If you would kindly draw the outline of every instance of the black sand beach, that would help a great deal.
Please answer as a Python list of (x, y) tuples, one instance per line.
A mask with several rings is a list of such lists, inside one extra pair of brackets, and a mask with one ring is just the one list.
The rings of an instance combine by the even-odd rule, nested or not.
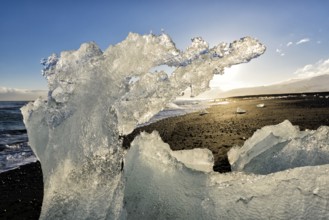
[[(269, 97), (271, 96), (257, 97), (244, 97), (226, 99), (221, 101), (229, 101), (229, 104), (213, 106), (206, 110), (210, 113), (201, 116), (198, 112), (182, 116), (166, 119), (136, 130), (126, 138), (124, 146), (128, 147), (131, 140), (141, 131), (151, 132), (154, 130), (158, 130), (163, 141), (169, 144), (173, 150), (191, 149), (196, 147), (210, 149), (214, 155), (215, 163), (214, 170), (220, 172), (230, 172), (230, 167), (227, 157), (227, 151), (234, 145), (242, 146), (245, 140), (252, 136), (255, 131), (267, 125), (272, 125), (280, 123), (287, 119), (294, 125), (298, 125), (301, 130), (308, 129), (316, 129), (322, 125), (329, 125), (329, 98), (325, 98), (329, 93), (321, 94), (309, 94), (305, 97), (300, 95), (277, 95), (275, 99)], [(238, 107), (246, 110), (246, 114), (235, 114)], [(255, 106), (262, 103), (266, 105), (263, 109)]]
[(15, 219), (19, 220), (30, 219), (38, 219), (40, 214), (42, 202), (43, 194), (43, 183), (41, 167), (39, 162), (26, 165), (14, 170), (8, 171), (0, 174), (0, 219)]
[[(329, 93), (313, 94), (290, 96), (273, 99), (269, 99), (265, 97), (233, 98), (227, 100), (231, 103), (224, 105), (215, 105), (208, 109), (209, 114), (201, 115), (198, 112), (182, 116), (166, 119), (144, 127), (136, 129), (133, 133), (124, 138), (124, 146), (128, 148), (129, 144), (138, 133), (142, 131), (152, 132), (154, 130), (158, 130), (163, 140), (169, 144), (173, 150), (190, 149), (197, 147), (210, 149), (213, 153), (215, 158), (215, 163), (214, 170), (220, 172), (229, 172), (230, 168), (227, 158), (227, 151), (233, 146), (237, 145), (242, 146), (245, 140), (249, 138), (256, 130), (266, 125), (270, 125), (277, 124), (287, 119), (302, 129), (317, 129), (320, 125), (325, 125), (329, 126), (329, 97)], [(40, 213), (43, 193), (43, 189), (42, 174), (39, 163), (36, 163), (20, 167), (22, 168), (0, 174), (0, 219), (37, 219)], [(237, 106), (248, 111), (244, 114), (236, 114)], [(255, 106), (263, 102), (266, 106), (262, 109)]]

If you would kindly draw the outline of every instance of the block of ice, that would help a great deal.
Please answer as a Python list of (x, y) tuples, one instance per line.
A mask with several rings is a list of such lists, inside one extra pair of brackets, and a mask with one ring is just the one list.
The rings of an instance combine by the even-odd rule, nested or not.
[(294, 126), (287, 120), (275, 126), (267, 126), (255, 132), (253, 136), (245, 142), (245, 143), (241, 148), (237, 147), (231, 149), (228, 153), (228, 155), (232, 170), (258, 174), (267, 174), (292, 168), (304, 166), (311, 166), (329, 164), (329, 127), (323, 126), (314, 131), (309, 130), (301, 132), (297, 126)]
[[(47, 101), (39, 99), (22, 108), (25, 124), (27, 128), (30, 144), (42, 165), (44, 180), (44, 195), (41, 219), (274, 219), (329, 219), (329, 180), (328, 175), (329, 165), (313, 166), (306, 166), (326, 163), (328, 157), (328, 127), (323, 127), (315, 131), (302, 132), (288, 122), (275, 126), (263, 128), (247, 141), (244, 148), (231, 150), (230, 157), (233, 167), (242, 170), (249, 166), (249, 172), (259, 173), (264, 172), (260, 166), (266, 167), (266, 172), (274, 172), (272, 163), (276, 163), (280, 170), (300, 166), (304, 166), (266, 175), (245, 174), (240, 172), (221, 174), (209, 172), (213, 160), (209, 151), (203, 150), (172, 152), (167, 144), (163, 143), (157, 133), (141, 135), (135, 139), (127, 154), (122, 148), (121, 135), (129, 133), (137, 125), (146, 121), (173, 100), (193, 83), (193, 92), (197, 94), (207, 89), (213, 74), (221, 73), (225, 67), (248, 61), (260, 55), (265, 51), (265, 47), (256, 40), (249, 37), (243, 38), (230, 44), (222, 43), (212, 48), (200, 38), (194, 38), (190, 47), (184, 52), (177, 49), (168, 35), (147, 35), (129, 34), (126, 40), (101, 52), (95, 43), (83, 44), (78, 50), (62, 52), (60, 56), (53, 55), (42, 61), (44, 67), (43, 74), (48, 81), (49, 91)], [(152, 68), (163, 65), (176, 68), (170, 75), (162, 71), (151, 72)]]
[[(294, 169), (267, 175), (258, 175), (238, 173), (225, 174), (201, 172), (190, 168), (183, 162), (177, 160), (167, 144), (163, 143), (157, 133), (148, 134), (143, 133), (133, 141), (131, 148), (126, 155), (124, 176), (126, 180), (124, 196), (127, 219), (214, 219), (329, 219), (329, 195), (328, 187), (329, 181), (328, 175), (329, 165), (306, 167)], [(191, 157), (191, 160), (199, 160), (191, 155), (185, 155)]]
[[(191, 45), (185, 52), (178, 50), (168, 35), (141, 35), (132, 33), (123, 41), (102, 52), (95, 43), (84, 43), (78, 50), (61, 52), (60, 56), (53, 55), (41, 61), (44, 66), (43, 73), (47, 80), (49, 89), (47, 101), (39, 99), (22, 108), (24, 122), (27, 128), (30, 144), (42, 165), (44, 180), (44, 196), (41, 219), (116, 219), (123, 218), (125, 214), (123, 207), (123, 195), (125, 183), (122, 177), (122, 162), (124, 154), (122, 144), (121, 135), (130, 133), (137, 125), (147, 121), (193, 83), (193, 91), (196, 95), (206, 90), (214, 74), (221, 73), (224, 68), (233, 65), (246, 62), (264, 53), (266, 47), (251, 37), (246, 37), (228, 44), (220, 44), (212, 48), (200, 38), (194, 38)], [(168, 74), (163, 71), (151, 72), (152, 68), (164, 65), (175, 68), (172, 74)], [(185, 160), (186, 156), (179, 159)]]

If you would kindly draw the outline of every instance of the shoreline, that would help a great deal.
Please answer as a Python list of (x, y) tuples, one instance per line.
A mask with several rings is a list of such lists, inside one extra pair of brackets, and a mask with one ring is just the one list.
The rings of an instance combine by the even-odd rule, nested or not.
[[(287, 119), (294, 125), (297, 125), (302, 130), (308, 129), (315, 130), (321, 125), (325, 125), (329, 126), (329, 98), (321, 98), (323, 94), (314, 96), (312, 92), (305, 97), (300, 94), (298, 95), (294, 94), (281, 99), (279, 94), (274, 98), (267, 98), (273, 95), (236, 98), (227, 98), (228, 104), (222, 105), (214, 105), (207, 108), (207, 114), (201, 115), (197, 112), (161, 120), (149, 125), (135, 129), (131, 134), (125, 136), (123, 146), (128, 149), (131, 142), (140, 132), (144, 131), (150, 133), (154, 130), (158, 131), (163, 141), (169, 144), (172, 150), (180, 150), (198, 148), (207, 148), (212, 151), (215, 160), (214, 171), (221, 172), (230, 172), (230, 166), (227, 157), (227, 153), (230, 148), (234, 146), (242, 146), (246, 140), (252, 136), (256, 130), (268, 125), (273, 125), (278, 124)], [(237, 107), (247, 110), (245, 114), (236, 114)], [(264, 108), (257, 108), (257, 104), (265, 104)]]

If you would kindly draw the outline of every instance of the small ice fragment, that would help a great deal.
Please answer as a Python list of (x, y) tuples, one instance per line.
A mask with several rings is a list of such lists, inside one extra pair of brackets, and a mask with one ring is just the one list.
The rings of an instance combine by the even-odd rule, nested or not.
[(265, 104), (263, 103), (256, 105), (258, 108), (264, 108), (265, 106)]
[(246, 110), (242, 109), (243, 108), (238, 107), (236, 111), (237, 114), (242, 114), (246, 113)]
[(313, 194), (316, 195), (319, 193), (319, 188), (317, 187), (313, 190)]
[(199, 114), (200, 116), (210, 113), (205, 109), (204, 109), (200, 111)]

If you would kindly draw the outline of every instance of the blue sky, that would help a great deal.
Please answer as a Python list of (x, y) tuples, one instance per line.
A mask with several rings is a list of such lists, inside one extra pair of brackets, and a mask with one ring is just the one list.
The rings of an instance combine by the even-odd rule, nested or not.
[(258, 85), (264, 85), (293, 78), (304, 74), (303, 69), (306, 65), (321, 66), (329, 57), (329, 1), (301, 1), (267, 1), (263, 0), (237, 1), (206, 1), (181, 0), (171, 1), (150, 1), (142, 0), (138, 1), (60, 0), (53, 1), (41, 0), (0, 0), (0, 87), (27, 89), (46, 89), (46, 82), (41, 75), (40, 59), (64, 50), (77, 49), (82, 42), (94, 41), (103, 49), (124, 39), (130, 31), (142, 34), (154, 33), (159, 34), (162, 29), (171, 36), (179, 49), (185, 49), (189, 44), (192, 37), (201, 36), (212, 45), (223, 41), (230, 42), (245, 36), (256, 37), (268, 47), (265, 54), (249, 63), (237, 66), (228, 71), (225, 77), (215, 81), (231, 87)]

